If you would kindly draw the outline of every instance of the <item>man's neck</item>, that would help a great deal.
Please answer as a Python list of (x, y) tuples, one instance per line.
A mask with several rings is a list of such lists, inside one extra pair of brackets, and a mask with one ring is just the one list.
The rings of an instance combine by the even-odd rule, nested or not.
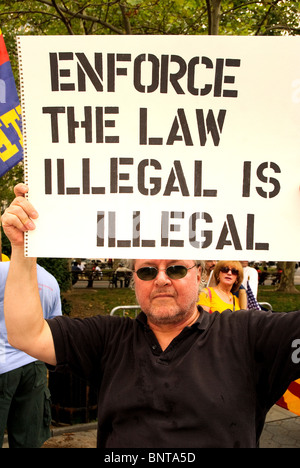
[(197, 308), (196, 308), (192, 315), (185, 320), (178, 323), (164, 323), (160, 324), (156, 323), (151, 323), (148, 319), (148, 324), (151, 329), (155, 335), (163, 351), (167, 348), (174, 338), (180, 334), (183, 329), (192, 325), (196, 322), (199, 317), (200, 313)]

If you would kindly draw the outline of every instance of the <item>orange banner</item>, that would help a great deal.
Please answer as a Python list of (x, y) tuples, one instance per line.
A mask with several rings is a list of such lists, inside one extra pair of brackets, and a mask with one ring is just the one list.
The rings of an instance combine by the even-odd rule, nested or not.
[(297, 380), (291, 383), (287, 390), (282, 397), (278, 400), (277, 405), (290, 411), (300, 416), (300, 379)]

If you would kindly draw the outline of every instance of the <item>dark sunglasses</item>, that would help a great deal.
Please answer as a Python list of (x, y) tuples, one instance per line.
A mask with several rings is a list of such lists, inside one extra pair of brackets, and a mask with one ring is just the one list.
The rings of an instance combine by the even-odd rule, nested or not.
[(223, 267), (219, 270), (224, 273), (229, 273), (227, 272), (231, 271), (233, 275), (238, 275), (239, 271), (237, 269), (233, 268), (225, 267)]
[(143, 267), (134, 272), (137, 274), (138, 278), (144, 281), (150, 281), (155, 279), (158, 274), (159, 271), (165, 271), (168, 277), (173, 280), (176, 280), (184, 278), (187, 274), (188, 270), (192, 269), (192, 268), (196, 267), (196, 264), (191, 267), (188, 268), (182, 265), (172, 265), (165, 269), (158, 269), (155, 267)]

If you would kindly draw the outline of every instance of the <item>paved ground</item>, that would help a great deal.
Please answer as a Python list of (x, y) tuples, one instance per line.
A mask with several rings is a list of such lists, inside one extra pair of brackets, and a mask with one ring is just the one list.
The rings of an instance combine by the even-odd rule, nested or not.
[(265, 427), (261, 437), (260, 444), (260, 448), (300, 448), (300, 417), (276, 405), (270, 410), (267, 416)]
[(42, 448), (96, 448), (97, 426), (96, 422), (91, 424), (70, 426), (66, 428), (61, 428), (53, 430), (53, 436), (44, 444)]
[[(260, 448), (300, 448), (300, 417), (276, 405), (271, 410), (267, 416), (266, 422), (260, 443)], [(87, 425), (68, 427), (67, 432), (63, 429), (59, 429), (60, 433), (54, 431), (54, 436), (44, 444), (44, 448), (96, 448), (96, 428), (94, 423)]]
[[(300, 448), (300, 418), (294, 414), (275, 405), (270, 411), (267, 417), (266, 422), (260, 443), (260, 448)], [(53, 428), (53, 436), (44, 444), (43, 448), (96, 448), (96, 423), (68, 426), (61, 428)], [(7, 440), (3, 446), (8, 449)]]
[[(265, 426), (260, 443), (260, 448), (300, 448), (300, 417), (298, 417), (294, 414), (275, 405), (268, 414)], [(96, 448), (96, 430), (95, 425), (89, 424), (91, 425), (82, 426), (77, 428), (73, 427), (67, 429), (73, 432), (63, 432), (60, 434), (55, 435), (44, 444), (44, 448)]]

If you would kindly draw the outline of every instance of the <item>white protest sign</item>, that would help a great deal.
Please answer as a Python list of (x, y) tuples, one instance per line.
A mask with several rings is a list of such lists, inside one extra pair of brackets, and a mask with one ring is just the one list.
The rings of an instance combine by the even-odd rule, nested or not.
[(300, 37), (116, 36), (73, 36), (37, 37), (25, 36), (18, 38), (25, 150), (25, 180), (29, 187), (29, 198), (40, 214), (36, 230), (26, 237), (26, 255), (44, 257), (118, 258), (233, 259), (300, 260), (300, 198), (299, 194), (300, 116)]

